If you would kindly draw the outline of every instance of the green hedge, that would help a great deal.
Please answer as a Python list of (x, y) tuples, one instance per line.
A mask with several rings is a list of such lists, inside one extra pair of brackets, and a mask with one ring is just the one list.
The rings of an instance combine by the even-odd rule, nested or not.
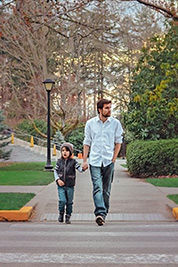
[(168, 140), (146, 141), (135, 141), (131, 143), (127, 146), (127, 163), (128, 169), (131, 175), (135, 177), (153, 177), (171, 175), (178, 175), (178, 139), (170, 139)]

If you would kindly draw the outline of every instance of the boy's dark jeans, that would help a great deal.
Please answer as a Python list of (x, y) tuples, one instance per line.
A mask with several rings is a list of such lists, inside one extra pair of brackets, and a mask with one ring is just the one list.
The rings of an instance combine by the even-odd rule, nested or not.
[(58, 188), (59, 204), (59, 213), (64, 213), (65, 211), (65, 205), (66, 207), (66, 214), (70, 215), (72, 214), (73, 202), (74, 191), (74, 187), (63, 186), (59, 186), (58, 184)]
[(111, 187), (111, 184), (113, 180), (114, 170), (114, 163), (112, 163), (107, 166), (96, 167), (91, 165), (90, 164), (90, 169), (91, 177), (93, 184), (93, 198), (95, 206), (95, 212), (94, 210), (95, 216), (101, 215), (105, 218), (108, 212), (109, 208), (109, 203)]

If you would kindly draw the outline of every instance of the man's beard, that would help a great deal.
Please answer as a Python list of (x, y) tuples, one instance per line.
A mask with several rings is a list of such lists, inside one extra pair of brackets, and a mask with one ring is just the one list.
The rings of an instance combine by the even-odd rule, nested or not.
[(105, 114), (102, 114), (103, 117), (107, 118), (111, 116), (111, 113), (106, 113), (108, 114), (103, 115)]

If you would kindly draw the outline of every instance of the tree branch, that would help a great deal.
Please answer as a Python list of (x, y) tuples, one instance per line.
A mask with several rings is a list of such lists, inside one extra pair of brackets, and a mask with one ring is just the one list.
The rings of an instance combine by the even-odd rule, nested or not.
[[(147, 0), (132, 0), (130, 1), (135, 1), (139, 3), (154, 9), (155, 10), (162, 13), (162, 12), (168, 16), (168, 17), (172, 18), (177, 21), (178, 21), (178, 17), (177, 13), (172, 11), (169, 9), (157, 4), (152, 3)], [(124, 1), (129, 1), (127, 0), (121, 0)]]

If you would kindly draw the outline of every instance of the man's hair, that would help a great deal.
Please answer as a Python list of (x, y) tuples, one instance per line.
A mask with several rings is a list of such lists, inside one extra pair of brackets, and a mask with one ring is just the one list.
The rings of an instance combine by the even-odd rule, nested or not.
[(102, 109), (105, 103), (106, 104), (110, 104), (111, 102), (111, 100), (104, 99), (100, 99), (97, 103), (97, 110), (99, 115), (99, 112), (100, 114), (99, 109)]

